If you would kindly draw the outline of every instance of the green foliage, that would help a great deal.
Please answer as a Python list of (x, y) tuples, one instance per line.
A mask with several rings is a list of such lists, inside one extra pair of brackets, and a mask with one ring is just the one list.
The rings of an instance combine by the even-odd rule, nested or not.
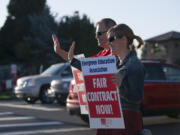
[(30, 51), (28, 50), (31, 50), (31, 44), (23, 42), (18, 43), (15, 47), (15, 51), (14, 49), (15, 52), (15, 55), (18, 60), (19, 58), (19, 61), (25, 61), (29, 58), (31, 58)]
[(55, 53), (54, 54), (52, 38), (51, 37), (52, 33), (57, 34), (64, 50), (68, 51), (72, 41), (75, 39), (76, 43), (75, 54), (83, 53), (87, 56), (91, 56), (97, 53), (99, 49), (96, 44), (97, 44), (95, 37), (95, 29), (94, 24), (90, 22), (89, 18), (85, 14), (81, 17), (77, 12), (71, 16), (63, 16), (58, 25), (56, 23), (53, 16), (50, 14), (50, 10), (46, 5), (46, 0), (10, 0), (8, 7), (9, 14), (6, 21), (4, 25), (0, 31), (0, 60), (1, 58), (0, 64), (17, 63), (27, 65), (31, 65), (39, 67), (42, 63), (45, 67), (63, 60)]
[(152, 51), (154, 54), (160, 52), (161, 50), (159, 45), (157, 44), (156, 44), (152, 46)]
[(24, 37), (28, 36), (30, 33), (30, 27), (31, 25), (28, 16), (32, 14), (38, 14), (44, 10), (46, 0), (10, 0), (8, 7), (8, 10), (9, 14), (6, 21), (5, 22), (4, 26), (1, 28), (0, 33), (0, 50), (2, 50), (2, 52), (0, 55), (0, 60), (1, 58), (0, 64), (7, 64), (13, 62), (22, 62), (22, 59), (18, 59), (20, 58), (19, 55), (23, 56), (19, 53), (17, 57), (17, 52), (22, 52), (17, 49), (17, 45), (18, 46), (24, 42), (25, 42)]
[(8, 89), (10, 90), (0, 91), (0, 97), (1, 101), (3, 99), (10, 99), (17, 98), (13, 95), (12, 90), (13, 89)]
[(35, 14), (42, 12), (44, 10), (46, 2), (46, 0), (10, 0), (10, 2), (8, 6), (8, 11), (10, 15), (10, 16), (17, 17), (17, 18), (20, 17), (26, 16), (32, 14), (36, 13)]
[(142, 59), (146, 59), (147, 55), (147, 43), (145, 43), (142, 49), (141, 59), (142, 57)]
[[(60, 23), (59, 22), (58, 35), (59, 37), (64, 39), (74, 41), (76, 42), (75, 53), (77, 54), (84, 53), (86, 57), (87, 56), (91, 56), (95, 54), (99, 51), (99, 48), (97, 46), (97, 42), (95, 38), (95, 29), (94, 24), (90, 22), (89, 18), (85, 15), (84, 14), (81, 18), (77, 12), (71, 16), (66, 16), (62, 17)], [(67, 50), (65, 51), (69, 50), (69, 46), (72, 44), (68, 44), (70, 45), (63, 46), (63, 49)]]
[(51, 35), (53, 33), (57, 33), (57, 25), (54, 20), (54, 18), (50, 13), (49, 9), (45, 4), (46, 0), (11, 0), (8, 7), (9, 13), (10, 13), (5, 23), (0, 32), (0, 60), (1, 58), (0, 64), (7, 64), (12, 62), (17, 63), (27, 63), (39, 66), (41, 64), (47, 64), (49, 65), (57, 62), (57, 59), (53, 50)]
[(57, 57), (54, 52), (53, 47), (52, 36), (51, 38), (52, 33), (57, 33), (57, 25), (54, 20), (53, 16), (51, 15), (48, 7), (46, 7), (44, 11), (40, 14), (34, 14), (29, 16), (30, 26), (30, 34), (24, 38), (25, 41), (32, 44), (33, 45), (33, 49), (29, 50), (35, 59), (32, 61), (40, 64), (47, 64), (49, 65), (58, 62)]

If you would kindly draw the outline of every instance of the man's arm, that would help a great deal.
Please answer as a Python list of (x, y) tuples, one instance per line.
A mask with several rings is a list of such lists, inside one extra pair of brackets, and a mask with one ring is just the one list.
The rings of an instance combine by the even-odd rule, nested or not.
[(68, 58), (68, 52), (67, 52), (62, 49), (61, 48), (60, 44), (58, 40), (58, 39), (55, 34), (52, 34), (52, 38), (54, 43), (54, 49), (55, 53), (56, 53), (64, 59), (64, 60), (69, 61)]
[(70, 64), (74, 67), (80, 70), (81, 71), (82, 71), (81, 67), (81, 63), (80, 60), (79, 60), (75, 58), (72, 59)]

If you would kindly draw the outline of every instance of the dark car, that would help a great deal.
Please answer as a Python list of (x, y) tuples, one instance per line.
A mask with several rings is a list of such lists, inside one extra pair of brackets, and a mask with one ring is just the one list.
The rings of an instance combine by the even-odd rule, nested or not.
[[(170, 64), (164, 63), (159, 61), (147, 60), (141, 60), (144, 65), (146, 73), (145, 72), (144, 91), (144, 99), (141, 108), (143, 116), (162, 115), (167, 115), (170, 117), (177, 117), (180, 113), (180, 67)], [(80, 115), (80, 110), (77, 93), (72, 90), (77, 87), (75, 87), (75, 83), (71, 83), (74, 81), (71, 81), (69, 89), (69, 94), (66, 101), (67, 110), (72, 114), (79, 114), (83, 120), (87, 121), (89, 116), (85, 115)]]

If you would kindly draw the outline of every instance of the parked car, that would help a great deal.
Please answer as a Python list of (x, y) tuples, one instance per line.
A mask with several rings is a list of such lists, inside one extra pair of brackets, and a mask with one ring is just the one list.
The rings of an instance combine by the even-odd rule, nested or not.
[(55, 64), (51, 66), (46, 70), (42, 73), (38, 75), (28, 76), (20, 78), (17, 80), (17, 84), (14, 90), (14, 94), (19, 98), (24, 100), (29, 103), (34, 103), (39, 99), (40, 99), (42, 103), (52, 103), (53, 101), (53, 99), (49, 97), (48, 96), (48, 90), (50, 86), (50, 82), (53, 80), (60, 80), (71, 77), (72, 79), (72, 72), (69, 63), (62, 63), (60, 64)]
[[(141, 109), (143, 116), (162, 115), (169, 115), (167, 116), (172, 117), (177, 118), (180, 113), (180, 67), (171, 64), (167, 64), (159, 61), (145, 60), (141, 60), (144, 65), (146, 71), (144, 85), (144, 98), (142, 104)], [(73, 90), (75, 87), (75, 82), (74, 84), (72, 80), (69, 89), (69, 94), (66, 101), (67, 101), (66, 105), (68, 110), (70, 114), (78, 114), (81, 118), (87, 122), (88, 122), (88, 116), (86, 115), (81, 115), (80, 112), (80, 107), (79, 105), (77, 93)]]
[(64, 78), (60, 80), (55, 80), (51, 81), (50, 88), (51, 89), (48, 89), (49, 98), (50, 97), (54, 99), (54, 100), (58, 100), (56, 101), (61, 105), (65, 105), (66, 103), (66, 99), (69, 93), (69, 85), (70, 81), (74, 78), (71, 76), (69, 78), (65, 78), (64, 80)]

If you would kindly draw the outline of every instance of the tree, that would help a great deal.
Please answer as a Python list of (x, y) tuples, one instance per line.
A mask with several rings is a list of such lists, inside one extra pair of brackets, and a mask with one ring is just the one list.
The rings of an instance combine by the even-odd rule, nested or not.
[(2, 64), (7, 64), (12, 62), (21, 63), (27, 63), (32, 64), (32, 63), (37, 66), (41, 64), (48, 64), (57, 62), (57, 60), (53, 51), (51, 35), (52, 33), (56, 33), (57, 29), (57, 25), (54, 20), (54, 18), (50, 13), (49, 9), (46, 5), (46, 0), (10, 0), (10, 2), (8, 6), (8, 10), (9, 14), (6, 21), (4, 25), (0, 31), (0, 59), (2, 59), (0, 62)]
[(19, 60), (16, 56), (15, 50), (20, 43), (22, 47), (22, 45), (24, 41), (24, 37), (29, 35), (30, 31), (30, 22), (28, 18), (29, 15), (33, 14), (37, 14), (41, 13), (44, 9), (46, 1), (47, 0), (10, 0), (8, 7), (8, 12), (9, 14), (7, 18), (3, 27), (1, 28), (0, 33), (0, 50), (2, 50), (0, 56), (1, 61), (0, 62), (2, 64), (7, 64), (13, 62), (19, 62)]
[(8, 10), (9, 16), (16, 18), (27, 16), (29, 15), (41, 13), (44, 9), (45, 8), (46, 0), (10, 0), (8, 7)]
[[(59, 25), (58, 32), (58, 36), (61, 38), (72, 41), (75, 41), (76, 43), (75, 53), (77, 54), (84, 53), (87, 57), (95, 54), (101, 49), (97, 47), (97, 42), (95, 38), (95, 28), (93, 23), (91, 23), (89, 18), (85, 15), (84, 14), (81, 18), (78, 12), (76, 12), (71, 16), (65, 16), (61, 18)], [(69, 45), (72, 45), (70, 44), (62, 47), (67, 51), (68, 49), (69, 51)]]
[(28, 18), (30, 22), (30, 33), (28, 36), (24, 37), (24, 41), (30, 43), (31, 45), (31, 47), (29, 51), (31, 56), (31, 62), (39, 63), (47, 65), (53, 64), (58, 62), (57, 54), (56, 56), (53, 49), (53, 44), (52, 39), (51, 37), (52, 33), (57, 33), (57, 25), (55, 22), (53, 17), (50, 13), (50, 11), (48, 7), (46, 7), (44, 11), (40, 14), (37, 14), (29, 15)]
[(8, 16), (4, 26), (2, 28), (0, 32), (0, 47), (3, 48), (3, 54), (1, 55), (0, 56), (3, 60), (2, 59), (1, 63), (5, 63), (14, 62), (16, 61), (16, 57), (14, 51), (16, 45), (20, 42), (22, 42), (24, 36), (28, 35), (29, 31), (29, 23), (27, 17), (25, 17), (18, 19), (13, 19), (9, 16)]

